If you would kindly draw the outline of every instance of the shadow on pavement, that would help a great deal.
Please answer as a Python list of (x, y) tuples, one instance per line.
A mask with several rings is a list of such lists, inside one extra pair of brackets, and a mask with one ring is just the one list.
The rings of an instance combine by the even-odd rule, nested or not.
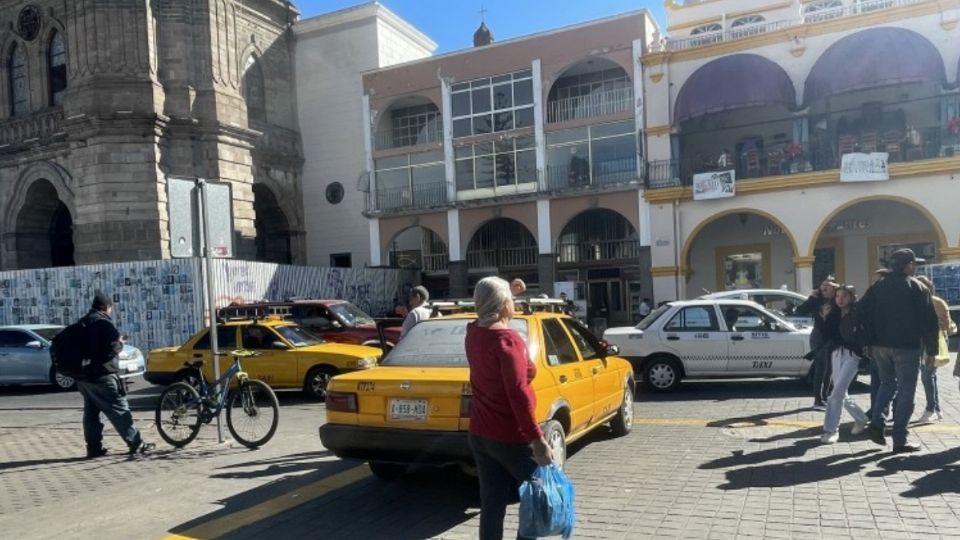
[[(221, 478), (225, 479), (240, 478), (249, 479), (303, 472), (316, 470), (319, 463), (318, 459), (333, 456), (330, 452), (326, 450), (312, 452), (305, 452), (260, 460), (256, 460), (228, 465), (219, 469), (228, 471), (211, 475), (211, 478)], [(253, 470), (237, 470), (237, 469), (253, 468)]]
[(55, 458), (28, 460), (0, 463), (0, 473), (15, 469), (19, 469), (37, 466), (44, 466), (66, 464), (87, 461), (85, 457), (81, 456), (80, 457), (60, 458)]
[[(753, 488), (768, 488), (787, 487), (821, 482), (861, 473), (865, 465), (882, 457), (881, 449), (872, 449), (850, 454), (836, 454), (809, 461), (792, 461), (783, 463), (746, 467), (726, 472), (727, 483), (717, 486), (723, 490), (735, 490)], [(815, 441), (799, 441), (796, 446), (811, 447), (820, 443)]]
[(747, 424), (751, 427), (760, 427), (768, 425), (769, 420), (811, 410), (807, 408), (799, 408), (793, 410), (770, 412), (713, 421), (707, 423), (707, 427), (721, 428), (734, 427), (743, 427), (736, 424)]
[(960, 493), (960, 484), (956, 481), (960, 474), (960, 466), (956, 463), (960, 458), (960, 448), (953, 448), (939, 453), (921, 454), (906, 456), (893, 456), (878, 463), (879, 471), (873, 471), (866, 476), (875, 477), (888, 476), (903, 471), (929, 472), (929, 474), (911, 482), (913, 487), (899, 494), (905, 497), (920, 498), (952, 493)]
[(805, 382), (798, 379), (788, 378), (771, 379), (684, 380), (674, 391), (667, 393), (659, 393), (643, 389), (643, 385), (639, 385), (640, 390), (637, 401), (673, 402), (678, 401), (703, 400), (712, 400), (719, 402), (731, 400), (765, 398), (786, 398), (805, 397), (812, 394)]
[(802, 457), (809, 450), (821, 444), (818, 440), (805, 440), (797, 441), (791, 445), (777, 447), (750, 453), (746, 453), (741, 450), (733, 451), (730, 456), (715, 459), (702, 464), (697, 468), (706, 470), (727, 468), (764, 463), (769, 461)]

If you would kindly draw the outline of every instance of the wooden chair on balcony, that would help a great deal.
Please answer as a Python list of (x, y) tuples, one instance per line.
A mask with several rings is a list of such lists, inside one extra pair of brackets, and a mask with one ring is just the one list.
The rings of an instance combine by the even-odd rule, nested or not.
[(775, 151), (771, 151), (767, 156), (767, 176), (774, 176), (783, 174), (784, 153), (780, 149)]
[(840, 135), (838, 142), (838, 156), (841, 161), (843, 155), (853, 153), (857, 144), (857, 138), (852, 135)]
[(876, 131), (869, 131), (863, 133), (860, 139), (861, 152), (867, 153), (876, 152), (879, 146), (879, 138)]
[(760, 155), (759, 151), (754, 147), (753, 147), (746, 150), (745, 155), (745, 160), (746, 178), (754, 178), (759, 177), (761, 172)]
[(883, 139), (883, 150), (889, 154), (888, 160), (891, 162), (901, 161), (902, 157), (902, 148), (903, 134), (897, 130), (890, 130), (885, 133)]

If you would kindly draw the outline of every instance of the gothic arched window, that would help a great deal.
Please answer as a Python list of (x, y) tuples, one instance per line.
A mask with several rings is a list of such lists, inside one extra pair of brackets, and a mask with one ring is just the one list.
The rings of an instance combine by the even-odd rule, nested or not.
[(245, 67), (243, 81), (243, 96), (246, 102), (248, 114), (248, 120), (266, 121), (265, 86), (263, 73), (259, 62), (255, 56), (251, 55), (248, 60)]
[(54, 32), (50, 40), (48, 56), (48, 70), (50, 98), (50, 105), (56, 106), (61, 104), (64, 92), (67, 87), (67, 64), (65, 44), (63, 36), (60, 32)]
[(9, 53), (8, 73), (10, 89), (10, 111), (12, 116), (23, 114), (27, 112), (28, 108), (26, 55), (22, 46), (15, 44)]

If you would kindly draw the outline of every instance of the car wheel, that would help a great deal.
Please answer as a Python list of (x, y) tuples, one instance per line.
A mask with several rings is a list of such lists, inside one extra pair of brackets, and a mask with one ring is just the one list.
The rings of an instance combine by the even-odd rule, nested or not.
[(625, 436), (631, 432), (633, 425), (633, 392), (632, 385), (628, 383), (624, 389), (624, 393), (620, 408), (617, 414), (611, 422), (611, 427), (615, 436)]
[(309, 370), (305, 378), (304, 385), (304, 392), (315, 399), (322, 401), (325, 400), (328, 385), (331, 378), (337, 374), (336, 370), (329, 366), (315, 366)]
[(655, 391), (664, 392), (673, 390), (679, 385), (681, 378), (681, 373), (679, 365), (675, 360), (668, 358), (656, 358), (647, 364), (644, 371), (644, 383), (650, 389)]
[(565, 433), (561, 424), (555, 420), (550, 420), (545, 425), (543, 430), (545, 439), (553, 455), (553, 461), (555, 465), (562, 470), (564, 467), (566, 459), (566, 450)]
[(51, 368), (50, 377), (51, 382), (59, 391), (71, 391), (76, 389), (76, 380), (73, 378), (57, 372), (55, 368)]
[(389, 481), (396, 480), (404, 474), (408, 468), (408, 465), (404, 464), (384, 462), (378, 462), (375, 461), (367, 463), (374, 476), (383, 481)]

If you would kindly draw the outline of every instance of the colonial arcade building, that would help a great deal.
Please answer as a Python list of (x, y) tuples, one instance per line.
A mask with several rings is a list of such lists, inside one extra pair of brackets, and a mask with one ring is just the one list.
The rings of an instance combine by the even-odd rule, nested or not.
[[(934, 262), (960, 262), (960, 96), (957, 79), (960, 62), (960, 3), (919, 0), (821, 0), (794, 2), (716, 0), (678, 4), (667, 0), (668, 38), (659, 37), (643, 58), (648, 174), (644, 198), (650, 204), (651, 246), (655, 295), (658, 300), (696, 296), (706, 291), (751, 287), (782, 287), (806, 292), (827, 273), (865, 289), (890, 252), (906, 245)], [(726, 181), (727, 189), (709, 192)]]

